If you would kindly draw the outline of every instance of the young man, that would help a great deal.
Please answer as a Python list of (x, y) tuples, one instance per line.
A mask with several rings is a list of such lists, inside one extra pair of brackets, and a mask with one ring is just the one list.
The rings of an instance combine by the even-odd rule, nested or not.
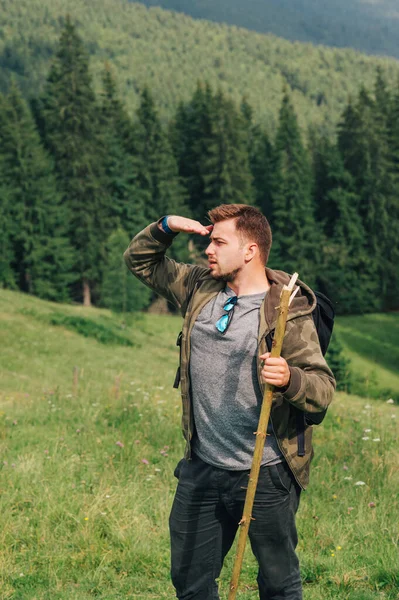
[[(186, 441), (185, 458), (180, 461), (175, 472), (179, 481), (170, 517), (172, 579), (179, 600), (215, 600), (219, 598), (216, 580), (220, 573), (224, 559), (233, 542), (241, 518), (265, 382), (276, 388), (249, 533), (252, 550), (259, 564), (258, 579), (260, 600), (300, 600), (302, 596), (298, 559), (295, 552), (297, 541), (295, 518), (301, 490), (308, 485), (310, 463), (313, 453), (311, 442), (312, 428), (306, 425), (305, 413), (323, 411), (332, 400), (336, 382), (322, 355), (311, 313), (316, 303), (314, 294), (305, 284), (298, 282), (300, 289), (290, 307), (281, 358), (270, 358), (264, 337), (275, 327), (281, 287), (290, 280), (286, 273), (265, 268), (271, 245), (271, 231), (266, 218), (254, 207), (238, 204), (219, 206), (208, 213), (212, 225), (205, 226), (196, 221), (178, 216), (164, 217), (137, 235), (125, 253), (126, 264), (136, 276), (177, 307), (184, 318), (181, 343), (181, 390), (183, 406), (182, 428)], [(210, 236), (210, 243), (206, 250), (208, 268), (177, 263), (164, 255), (178, 232)]]

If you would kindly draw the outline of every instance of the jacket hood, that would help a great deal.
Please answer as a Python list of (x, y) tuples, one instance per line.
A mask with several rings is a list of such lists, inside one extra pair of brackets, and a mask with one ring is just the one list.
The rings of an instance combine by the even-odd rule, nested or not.
[[(266, 322), (269, 329), (274, 329), (276, 324), (277, 314), (276, 308), (279, 304), (280, 297), (283, 286), (288, 284), (291, 278), (291, 275), (282, 271), (266, 268), (267, 277), (271, 285), (270, 290), (265, 299), (265, 312)], [(316, 298), (312, 290), (304, 283), (301, 280), (297, 279), (295, 287), (300, 287), (292, 301), (289, 308), (287, 320), (310, 314), (316, 308)]]

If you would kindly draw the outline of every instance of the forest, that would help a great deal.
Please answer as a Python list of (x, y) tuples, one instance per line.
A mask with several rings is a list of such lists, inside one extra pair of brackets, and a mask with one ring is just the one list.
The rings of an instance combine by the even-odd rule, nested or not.
[(331, 48), (284, 40), (273, 35), (264, 35), (232, 26), (199, 20), (157, 7), (148, 8), (142, 4), (130, 3), (126, 0), (17, 0), (0, 0), (2, 23), (0, 30), (0, 91), (7, 94), (12, 78), (16, 81), (25, 99), (43, 91), (50, 66), (55, 55), (61, 31), (69, 14), (89, 54), (94, 91), (101, 92), (104, 63), (109, 62), (129, 115), (133, 117), (140, 103), (140, 91), (147, 86), (156, 98), (160, 117), (164, 124), (171, 120), (180, 101), (188, 102), (194, 93), (198, 81), (208, 81), (214, 90), (220, 90), (238, 105), (244, 95), (254, 110), (254, 120), (268, 130), (270, 136), (276, 134), (284, 86), (291, 91), (291, 98), (302, 131), (306, 136), (309, 126), (323, 127), (331, 136), (349, 98), (355, 97), (362, 84), (369, 90), (373, 86), (376, 69), (381, 68), (389, 85), (396, 85), (399, 78), (399, 62), (392, 59), (367, 56), (354, 50)]
[[(139, 105), (133, 116), (129, 114), (109, 65), (104, 67), (100, 92), (94, 90), (89, 53), (72, 20), (66, 18), (55, 55), (42, 90), (27, 103), (15, 81), (0, 99), (0, 156), (1, 240), (0, 285), (56, 301), (71, 301), (104, 306), (123, 313), (145, 309), (152, 301), (151, 292), (129, 275), (121, 257), (134, 233), (165, 214), (181, 214), (205, 221), (207, 211), (219, 203), (253, 203), (267, 215), (274, 233), (270, 267), (298, 273), (304, 281), (328, 295), (341, 315), (397, 309), (399, 294), (399, 88), (388, 84), (382, 70), (376, 71), (371, 88), (361, 87), (341, 112), (333, 138), (317, 126), (308, 130), (309, 143), (305, 143), (292, 100), (292, 91), (284, 89), (274, 136), (255, 120), (253, 107), (245, 96), (238, 105), (232, 98), (206, 81), (198, 83), (190, 99), (180, 102), (169, 122), (161, 120), (156, 90), (145, 86), (139, 93)], [(198, 260), (202, 251), (180, 235), (173, 246), (173, 258), (185, 261)]]

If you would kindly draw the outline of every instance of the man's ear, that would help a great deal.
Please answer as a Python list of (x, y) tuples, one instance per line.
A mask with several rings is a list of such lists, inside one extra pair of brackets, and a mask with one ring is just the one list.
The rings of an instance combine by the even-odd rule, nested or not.
[(250, 262), (258, 253), (259, 255), (259, 249), (257, 244), (253, 242), (248, 244), (247, 247), (244, 258), (248, 262)]

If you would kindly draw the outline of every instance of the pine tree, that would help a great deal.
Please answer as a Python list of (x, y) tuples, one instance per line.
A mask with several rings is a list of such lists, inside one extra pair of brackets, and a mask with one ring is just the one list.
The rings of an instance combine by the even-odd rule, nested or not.
[[(374, 292), (370, 301), (371, 308), (380, 309), (384, 306), (386, 294), (391, 283), (388, 277), (387, 242), (389, 238), (390, 222), (389, 208), (392, 204), (394, 191), (386, 121), (373, 99), (366, 90), (361, 89), (357, 103), (347, 108), (338, 129), (338, 141), (340, 150), (345, 166), (353, 176), (359, 198), (359, 206), (358, 211), (363, 225), (370, 278), (374, 283)], [(379, 301), (377, 306), (373, 303), (377, 297)]]
[(388, 206), (389, 222), (389, 226), (385, 243), (385, 264), (387, 284), (385, 296), (385, 305), (387, 309), (399, 309), (399, 272), (398, 268), (399, 260), (399, 246), (398, 242), (399, 236), (399, 84), (393, 97), (390, 109), (388, 115), (388, 136), (390, 180), (392, 185), (392, 192), (389, 197)]
[(76, 270), (78, 274), (81, 290), (79, 297), (83, 297), (84, 305), (90, 305), (92, 291), (101, 279), (101, 268), (104, 258), (104, 243), (113, 227), (112, 212), (104, 170), (104, 149), (99, 131), (98, 111), (89, 72), (88, 56), (82, 42), (69, 18), (67, 18), (60, 40), (59, 47), (48, 77), (45, 92), (39, 104), (40, 122), (46, 146), (54, 157), (58, 183), (63, 195), (63, 201), (69, 210), (70, 238), (77, 255)]
[[(0, 288), (17, 289), (16, 274), (13, 268), (15, 261), (15, 249), (13, 244), (13, 240), (16, 230), (16, 225), (12, 208), (12, 191), (8, 185), (2, 181), (2, 166), (0, 167), (0, 230), (2, 233), (0, 240)], [(1, 132), (3, 121), (1, 114), (4, 108), (4, 99), (0, 94), (0, 141), (3, 137)], [(2, 165), (3, 160), (0, 149), (0, 164)]]
[(115, 82), (108, 66), (104, 71), (102, 101), (100, 115), (100, 131), (106, 151), (104, 161), (106, 184), (111, 200), (110, 206), (112, 213), (113, 220), (120, 222), (131, 237), (147, 225), (146, 216), (146, 206), (151, 205), (151, 197), (149, 191), (141, 189), (138, 178), (139, 166), (142, 157), (134, 154), (134, 144), (133, 125), (123, 105), (118, 96)]
[[(189, 211), (185, 203), (185, 192), (178, 171), (177, 163), (169, 140), (162, 126), (150, 91), (146, 88), (142, 91), (140, 107), (137, 112), (138, 119), (134, 129), (134, 151), (136, 158), (137, 173), (138, 179), (137, 184), (142, 193), (147, 195), (148, 199), (145, 206), (144, 213), (146, 223), (158, 220), (162, 215), (173, 214), (184, 216), (190, 216)], [(178, 236), (169, 252), (172, 257), (181, 261), (188, 261), (190, 255), (187, 243), (187, 238), (183, 236)]]
[(179, 107), (175, 123), (174, 145), (178, 158), (179, 170), (188, 194), (190, 208), (194, 217), (199, 220), (203, 220), (208, 210), (222, 203), (254, 203), (254, 194), (248, 152), (247, 118), (220, 92), (214, 95), (209, 85), (198, 85), (192, 99), (186, 106)]
[(102, 290), (102, 305), (116, 312), (126, 313), (140, 311), (148, 306), (151, 296), (151, 290), (145, 286), (135, 277), (129, 272), (123, 258), (123, 254), (129, 243), (129, 238), (126, 232), (123, 228), (117, 228), (109, 237), (106, 244), (107, 256), (103, 275)]
[(365, 235), (361, 219), (358, 213), (359, 198), (356, 193), (353, 179), (349, 172), (344, 168), (342, 158), (337, 147), (326, 139), (320, 139), (314, 148), (315, 182), (315, 195), (317, 203), (316, 213), (318, 226), (323, 237), (321, 248), (322, 267), (317, 275), (317, 287), (327, 295), (334, 303), (337, 311), (342, 314), (347, 313), (366, 312), (377, 306), (373, 302), (374, 281), (369, 269), (368, 260), (365, 244)]
[(298, 271), (303, 279), (312, 285), (315, 281), (320, 259), (320, 234), (315, 222), (314, 207), (311, 191), (312, 187), (312, 182), (309, 158), (302, 142), (296, 116), (288, 94), (284, 93), (275, 145), (275, 153), (272, 183), (272, 205), (271, 226), (273, 234), (273, 242), (270, 260), (271, 266), (289, 272)]
[(273, 175), (274, 161), (274, 148), (267, 134), (258, 127), (254, 127), (251, 139), (251, 146), (249, 150), (249, 158), (255, 192), (255, 203), (269, 220), (272, 214), (273, 209), (272, 204), (274, 179)]
[(273, 150), (273, 146), (266, 132), (262, 130), (260, 126), (254, 123), (253, 116), (253, 110), (245, 97), (241, 105), (241, 113), (244, 120), (244, 124), (247, 141), (247, 146), (250, 170), (252, 175), (254, 202), (269, 219), (272, 212), (272, 205), (273, 163), (274, 157)]
[(3, 285), (14, 287), (15, 284), (23, 291), (48, 299), (62, 301), (68, 299), (68, 285), (73, 279), (72, 271), (72, 253), (68, 242), (66, 228), (66, 211), (61, 205), (52, 164), (43, 148), (31, 114), (18, 89), (13, 85), (7, 98), (2, 100), (0, 107), (0, 180), (2, 184), (2, 215), (6, 222), (4, 246), (8, 255), (1, 268)]

